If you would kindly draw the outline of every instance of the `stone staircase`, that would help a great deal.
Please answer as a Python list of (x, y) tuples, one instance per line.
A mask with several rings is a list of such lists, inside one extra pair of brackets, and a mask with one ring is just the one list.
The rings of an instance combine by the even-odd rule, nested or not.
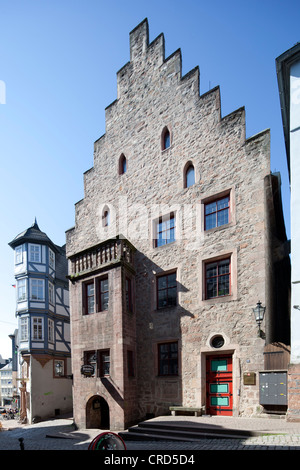
[(196, 425), (182, 422), (174, 424), (169, 422), (149, 421), (145, 421), (131, 427), (127, 430), (118, 433), (124, 441), (135, 440), (159, 440), (196, 441), (203, 438), (230, 439), (234, 438), (239, 439), (266, 434), (265, 430), (264, 432), (249, 430), (224, 428), (224, 427), (205, 424), (198, 424)]

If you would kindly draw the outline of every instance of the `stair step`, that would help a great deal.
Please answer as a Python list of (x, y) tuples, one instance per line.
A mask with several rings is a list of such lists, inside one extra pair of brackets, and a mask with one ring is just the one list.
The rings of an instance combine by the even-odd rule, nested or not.
[(196, 441), (200, 439), (207, 438), (240, 439), (246, 437), (257, 436), (261, 434), (260, 432), (230, 429), (217, 429), (201, 427), (176, 426), (172, 425), (148, 423), (140, 423), (139, 425), (131, 427), (126, 431), (118, 434), (125, 440), (171, 440), (192, 441)]

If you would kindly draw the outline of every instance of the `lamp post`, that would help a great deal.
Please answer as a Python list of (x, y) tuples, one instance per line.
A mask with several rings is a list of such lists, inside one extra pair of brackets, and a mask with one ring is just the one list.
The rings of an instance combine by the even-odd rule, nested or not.
[(261, 337), (261, 331), (260, 326), (263, 320), (265, 312), (265, 306), (264, 308), (259, 300), (255, 308), (253, 308), (253, 312), (255, 317), (255, 319), (258, 325), (258, 336)]

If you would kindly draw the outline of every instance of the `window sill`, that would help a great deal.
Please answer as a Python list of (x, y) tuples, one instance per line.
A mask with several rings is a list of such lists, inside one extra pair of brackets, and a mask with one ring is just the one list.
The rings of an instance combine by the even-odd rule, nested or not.
[(159, 379), (166, 379), (171, 380), (169, 379), (174, 379), (174, 381), (180, 379), (180, 376), (178, 375), (157, 375), (156, 378)]
[(158, 246), (155, 245), (155, 240), (153, 240), (153, 249), (165, 249), (170, 246), (176, 244), (177, 239), (171, 242)]
[(167, 310), (170, 311), (168, 310), (174, 309), (174, 310), (178, 307), (177, 303), (176, 305), (166, 306), (158, 308), (158, 307), (154, 310), (157, 312), (159, 312)]
[(173, 145), (171, 144), (170, 146), (166, 148), (162, 148), (161, 151), (162, 154), (172, 149)]
[(226, 295), (217, 297), (215, 297), (208, 299), (203, 299), (202, 301), (203, 303), (212, 304), (219, 303), (228, 302), (236, 300), (235, 295), (234, 297), (231, 293), (230, 295)]
[(223, 229), (228, 228), (234, 225), (233, 222), (229, 222), (229, 223), (221, 225), (222, 226), (215, 227), (208, 229), (204, 229), (204, 234), (207, 234), (216, 232)]

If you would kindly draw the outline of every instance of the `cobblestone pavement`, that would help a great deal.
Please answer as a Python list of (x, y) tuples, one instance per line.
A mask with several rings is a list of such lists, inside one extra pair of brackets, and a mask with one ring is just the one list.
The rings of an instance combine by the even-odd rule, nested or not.
[[(229, 418), (213, 420), (212, 418), (195, 418), (179, 416), (177, 417), (165, 417), (155, 418), (156, 420), (183, 421), (188, 421), (191, 426), (197, 425), (198, 420), (217, 426), (265, 431), (272, 434), (243, 438), (226, 439), (222, 438), (204, 438), (194, 442), (174, 441), (126, 441), (126, 447), (128, 451), (145, 450), (156, 451), (188, 451), (211, 450), (300, 450), (300, 423), (288, 423), (284, 420), (252, 419), (244, 420), (240, 418), (234, 419)], [(1, 421), (2, 427), (0, 434), (0, 450), (21, 450), (19, 439), (23, 439), (24, 450), (87, 450), (91, 440), (103, 431), (95, 429), (79, 430), (74, 430), (73, 418), (61, 418), (45, 421), (31, 425), (22, 425), (16, 420)]]

